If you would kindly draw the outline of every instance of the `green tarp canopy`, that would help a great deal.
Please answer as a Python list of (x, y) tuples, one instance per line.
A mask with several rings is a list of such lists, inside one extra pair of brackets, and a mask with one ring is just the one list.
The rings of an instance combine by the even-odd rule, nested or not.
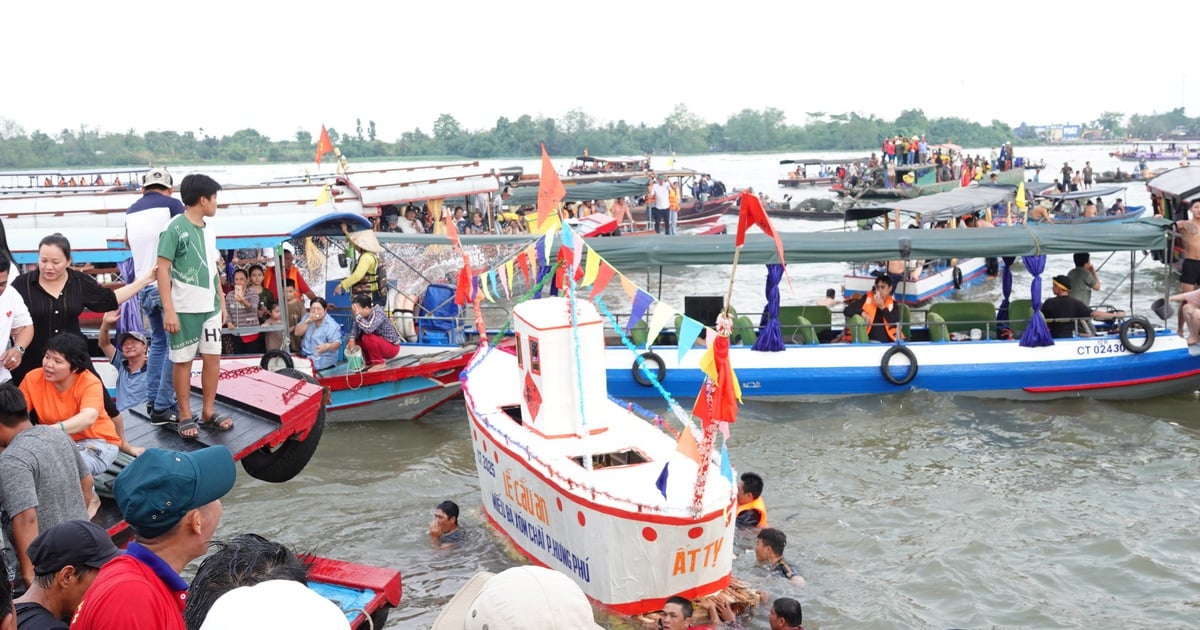
[[(562, 201), (566, 202), (579, 202), (587, 200), (608, 200), (620, 197), (635, 197), (646, 194), (649, 181), (647, 177), (634, 177), (623, 181), (603, 182), (591, 182), (571, 184), (565, 182), (566, 195)], [(510, 196), (502, 201), (507, 206), (536, 205), (537, 201), (538, 187), (535, 185), (514, 187), (509, 190)]]
[[(1130, 222), (1059, 225), (1042, 224), (990, 228), (884, 230), (829, 232), (781, 233), (787, 263), (811, 263), (877, 261), (902, 258), (900, 240), (907, 239), (912, 249), (906, 258), (929, 259), (964, 257), (990, 257), (1087, 252), (1144, 250), (1165, 250), (1173, 223), (1159, 218), (1145, 218)], [(587, 243), (608, 262), (618, 268), (732, 263), (735, 249), (734, 235), (680, 236), (600, 237), (587, 239)], [(779, 262), (774, 241), (754, 228), (747, 237), (738, 264), (767, 264)], [(531, 243), (538, 237), (531, 235), (509, 236), (467, 236), (461, 237), (464, 245)], [(449, 244), (449, 239), (443, 236), (379, 233), (380, 242)]]

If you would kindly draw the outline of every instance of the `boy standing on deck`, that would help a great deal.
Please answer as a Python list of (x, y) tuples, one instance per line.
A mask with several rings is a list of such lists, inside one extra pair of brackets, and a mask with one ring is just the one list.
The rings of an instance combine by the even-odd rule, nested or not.
[[(198, 437), (200, 426), (223, 431), (232, 429), (233, 419), (227, 415), (214, 411), (221, 350), (221, 328), (225, 319), (224, 297), (220, 289), (220, 276), (215, 236), (206, 226), (205, 219), (215, 216), (220, 185), (209, 176), (194, 173), (183, 179), (180, 188), (185, 213), (172, 219), (160, 236), (158, 251), (158, 283), (162, 301), (164, 327), (169, 336), (169, 358), (173, 364), (173, 383), (179, 405), (179, 417), (174, 427), (181, 437), (192, 439)], [(197, 420), (190, 405), (191, 365), (198, 351), (202, 358), (202, 412)]]

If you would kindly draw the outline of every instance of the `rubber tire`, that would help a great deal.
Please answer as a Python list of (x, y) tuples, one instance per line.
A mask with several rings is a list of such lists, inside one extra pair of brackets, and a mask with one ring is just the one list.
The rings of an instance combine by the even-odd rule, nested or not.
[[(269, 447), (263, 447), (245, 456), (241, 461), (242, 466), (246, 473), (259, 480), (271, 483), (281, 483), (291, 480), (303, 470), (310, 461), (318, 446), (322, 435), (326, 417), (326, 410), (323, 404), (319, 408), (317, 418), (304, 441), (289, 438), (273, 450)], [(316, 379), (295, 369), (284, 369), (277, 373), (315, 384)]]
[(369, 627), (375, 630), (382, 630), (386, 624), (391, 608), (390, 606), (383, 606), (370, 615), (371, 624), (368, 626), (360, 626), (360, 628), (365, 628)]
[(284, 370), (278, 370), (281, 374), (285, 370), (290, 370), (294, 369), (294, 363), (290, 354), (282, 350), (271, 350), (264, 353), (260, 361), (260, 368), (270, 371), (270, 365), (273, 359), (281, 359), (285, 366)]
[(963, 275), (961, 269), (955, 265), (952, 272), (952, 276), (953, 288), (957, 290), (962, 288), (963, 282)]
[[(661, 383), (665, 380), (666, 374), (665, 364), (660, 356), (652, 352), (646, 352), (639, 355), (644, 363), (655, 363), (655, 377), (657, 382)], [(635, 357), (632, 367), (632, 376), (637, 383), (645, 387), (649, 387), (653, 384), (643, 373)]]
[[(1146, 318), (1139, 316), (1135, 316), (1123, 321), (1119, 328), (1120, 340), (1125, 349), (1134, 354), (1140, 354), (1145, 352), (1153, 346), (1155, 339), (1155, 329)], [(1145, 341), (1140, 345), (1135, 344), (1130, 340), (1129, 333), (1129, 329), (1136, 323), (1145, 333)]]
[[(880, 369), (883, 376), (888, 382), (894, 385), (901, 386), (905, 385), (912, 381), (916, 376), (919, 368), (917, 360), (914, 353), (907, 346), (899, 345), (892, 345), (884, 354), (881, 360)], [(890, 371), (890, 361), (897, 354), (902, 354), (906, 356), (910, 362), (910, 368), (904, 377), (898, 379)]]

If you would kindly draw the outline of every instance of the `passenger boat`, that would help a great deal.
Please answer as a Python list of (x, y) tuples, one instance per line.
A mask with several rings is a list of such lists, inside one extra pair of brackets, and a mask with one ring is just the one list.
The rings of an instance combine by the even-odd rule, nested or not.
[[(732, 470), (722, 464), (704, 437), (694, 437), (689, 415), (678, 439), (665, 432), (662, 419), (639, 416), (631, 407), (609, 398), (604, 376), (604, 320), (591, 303), (579, 298), (555, 297), (525, 301), (514, 306), (515, 343), (505, 346), (481, 346), (464, 374), (464, 393), (485, 518), (527, 559), (569, 575), (592, 600), (625, 617), (660, 610), (669, 596), (680, 595), (694, 599), (714, 594), (731, 584), (735, 499)], [(679, 446), (691, 438), (691, 451), (703, 453), (698, 462)], [(642, 239), (596, 239), (632, 243)]]
[[(866, 156), (859, 158), (823, 159), (784, 159), (779, 162), (784, 172), (778, 180), (778, 186), (785, 188), (797, 188), (805, 186), (824, 185), (832, 185), (844, 179), (852, 165), (859, 164), (865, 166), (869, 160)], [(843, 177), (839, 178), (836, 173), (837, 168), (845, 169)]]
[[(400, 276), (406, 260), (385, 252), (380, 259), (392, 272), (387, 276), (393, 287), (387, 307), (403, 336), (411, 336), (413, 343), (402, 344), (401, 353), (387, 363), (387, 369), (364, 372), (353, 370), (344, 359), (332, 368), (315, 373), (310, 359), (299, 356), (297, 347), (291, 352), (272, 351), (262, 356), (223, 355), (222, 363), (232, 369), (255, 365), (276, 370), (295, 368), (306, 374), (315, 374), (318, 383), (330, 391), (329, 418), (331, 422), (374, 420), (414, 420), (458, 395), (460, 388), (458, 377), (474, 348), (466, 343), (461, 319), (445, 305), (452, 300), (453, 290), (440, 286), (430, 293), (427, 279)], [(372, 223), (359, 212), (341, 212), (337, 201), (317, 208), (320, 213), (296, 214), (288, 219), (278, 216), (218, 215), (209, 221), (221, 250), (272, 249), (277, 260), (282, 258), (281, 245), (292, 239), (306, 246), (297, 250), (296, 262), (305, 266), (315, 292), (325, 295), (345, 334), (349, 329), (349, 294), (335, 295), (333, 288), (349, 271), (339, 263), (347, 250), (343, 226), (369, 228)], [(61, 230), (73, 244), (73, 263), (116, 264), (129, 256), (122, 229)], [(47, 229), (20, 228), (7, 231), (17, 263), (35, 263), (38, 243)], [(229, 329), (234, 334), (262, 333), (279, 328), (259, 327)], [(110, 370), (102, 369), (100, 375), (114, 378)], [(285, 294), (281, 285), (276, 294)]]
[(63, 195), (90, 194), (101, 192), (117, 192), (140, 189), (140, 177), (148, 168), (138, 166), (85, 169), (44, 169), (20, 171), (0, 171), (0, 196)]
[(1200, 150), (1185, 146), (1180, 146), (1172, 142), (1157, 143), (1135, 143), (1110, 152), (1110, 156), (1122, 161), (1140, 162), (1145, 161), (1181, 161), (1185, 159), (1192, 160), (1200, 159)]
[[(893, 232), (898, 239), (916, 232), (958, 225), (964, 217), (971, 216), (1004, 206), (1014, 199), (1015, 189), (1010, 186), (977, 185), (937, 194), (872, 206), (847, 209), (844, 214), (847, 222), (886, 220), (886, 226), (903, 232)], [(906, 266), (904, 278), (894, 289), (894, 298), (907, 305), (917, 306), (982, 280), (988, 274), (988, 262), (985, 258), (966, 256), (941, 256), (929, 259), (905, 256)], [(886, 271), (888, 259), (851, 261), (851, 271), (843, 278), (843, 295), (847, 298), (864, 295), (871, 292), (877, 275)], [(998, 271), (998, 264), (993, 260), (993, 271)]]
[[(844, 211), (848, 204), (843, 204), (829, 198), (808, 198), (797, 201), (789, 194), (785, 194), (780, 202), (768, 204), (768, 210), (772, 218), (789, 218), (813, 220), (844, 220)], [(738, 209), (732, 206), (726, 213), (734, 215), (738, 214)]]
[(1146, 182), (1146, 189), (1151, 195), (1151, 204), (1157, 214), (1171, 220), (1185, 220), (1189, 218), (1188, 211), (1192, 202), (1200, 196), (1200, 165), (1194, 166), (1178, 167), (1165, 172)]
[[(250, 476), (270, 482), (283, 482), (291, 479), (305, 467), (319, 443), (325, 422), (324, 391), (312, 378), (293, 370), (277, 373), (252, 367), (223, 372), (218, 387), (217, 410), (231, 415), (235, 420), (233, 429), (227, 432), (201, 431), (196, 439), (186, 440), (169, 430), (149, 424), (149, 419), (136, 408), (122, 414), (127, 439), (138, 446), (190, 451), (218, 444), (226, 445)], [(397, 570), (351, 563), (326, 557), (304, 556), (310, 564), (309, 587), (338, 604), (346, 614), (352, 628), (380, 628), (386, 620), (390, 609), (398, 606), (401, 598), (401, 576)], [(110, 491), (116, 476), (130, 459), (122, 453), (116, 464), (95, 479), (102, 506), (93, 521), (105, 528), (117, 546), (124, 547), (132, 538), (133, 532), (122, 518)], [(201, 405), (199, 377), (195, 376), (192, 383), (193, 409)]]
[[(929, 307), (922, 320), (914, 310), (901, 307), (903, 343), (823, 343), (829, 337), (844, 338), (845, 327), (835, 329), (829, 310), (819, 306), (781, 307), (776, 314), (784, 340), (795, 340), (778, 351), (761, 351), (746, 343), (730, 348), (730, 358), (745, 398), (774, 401), (822, 400), (841, 396), (893, 394), (918, 389), (983, 397), (1035, 400), (1072, 397), (1126, 400), (1194, 390), (1200, 382), (1200, 346), (1190, 346), (1155, 317), (1133, 313), (1115, 327), (1101, 330), (1100, 336), (1050, 339), (1038, 307), (1044, 280), (1037, 280), (1032, 296), (1005, 295), (1000, 308), (989, 302), (939, 302)], [(904, 258), (937, 259), (952, 256), (976, 258), (1021, 256), (1027, 270), (1044, 265), (1044, 255), (1074, 253), (1084, 244), (1092, 251), (1163, 251), (1168, 245), (1167, 220), (1145, 218), (1131, 222), (1070, 225), (1032, 225), (1011, 229), (929, 230), (781, 234), (788, 264)], [(635, 353), (622, 346), (609, 346), (605, 353), (609, 394), (622, 398), (654, 396), (653, 379), (674, 396), (687, 395), (701, 383), (700, 353), (652, 341)], [(625, 271), (661, 265), (730, 264), (736, 247), (726, 238), (659, 237), (633, 245), (612, 239), (591, 240), (588, 245), (606, 262)], [(741, 263), (777, 263), (779, 258), (770, 238), (750, 238), (740, 253)], [(865, 323), (853, 320), (848, 323), (851, 339), (865, 340)], [(758, 317), (751, 317), (742, 339), (759, 339)], [(639, 359), (651, 366), (647, 375), (634, 363)], [(1012, 273), (1012, 263), (1004, 264), (1004, 273)]]
[[(854, 186), (843, 187), (835, 186), (833, 191), (841, 196), (869, 199), (905, 199), (946, 192), (962, 186), (958, 179), (938, 181), (937, 175), (938, 165), (934, 164), (896, 166), (896, 181), (887, 181), (883, 169), (878, 169)], [(996, 181), (987, 183), (1016, 186), (1024, 180), (1024, 168), (1014, 168), (1006, 171), (992, 170), (987, 175), (996, 174)], [(906, 184), (904, 180), (907, 175), (912, 175), (912, 184)]]
[[(1124, 186), (1110, 186), (1096, 186), (1075, 191), (1059, 192), (1053, 188), (1049, 188), (1034, 197), (1046, 200), (1054, 207), (1049, 210), (1054, 223), (1071, 224), (1105, 222), (1120, 222), (1136, 220), (1145, 213), (1145, 206), (1126, 206), (1124, 213), (1110, 213), (1116, 199), (1123, 199), (1126, 190)], [(1091, 217), (1083, 216), (1086, 203), (1091, 202), (1094, 198), (1098, 205), (1097, 214)], [(997, 225), (1006, 220), (1004, 216), (997, 215), (995, 219)], [(1102, 200), (1106, 197), (1114, 197), (1106, 203)]]
[(574, 159), (567, 172), (568, 177), (582, 175), (629, 174), (645, 174), (651, 170), (649, 157), (605, 158), (590, 156), (585, 154)]

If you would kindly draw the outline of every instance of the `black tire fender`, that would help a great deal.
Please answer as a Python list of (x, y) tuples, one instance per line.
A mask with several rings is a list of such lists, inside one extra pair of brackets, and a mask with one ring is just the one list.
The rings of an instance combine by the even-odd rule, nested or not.
[[(294, 369), (294, 363), (289, 353), (282, 350), (271, 350), (264, 353), (260, 361), (260, 367), (265, 370), (272, 371), (281, 372)], [(271, 365), (277, 360), (281, 361), (284, 365), (284, 369), (272, 370)]]
[(666, 370), (665, 363), (660, 356), (652, 352), (645, 352), (635, 358), (632, 367), (632, 375), (635, 381), (639, 384), (646, 387), (652, 386), (651, 380), (643, 373), (641, 363), (645, 363), (649, 367), (654, 370), (656, 382), (662, 383), (666, 376)]
[[(889, 383), (899, 386), (905, 385), (912, 381), (917, 374), (919, 367), (915, 354), (906, 346), (897, 344), (890, 347), (884, 354), (881, 360), (880, 369), (883, 376)], [(908, 370), (903, 377), (898, 378), (891, 372), (890, 365), (892, 358), (897, 354), (902, 354), (907, 358), (910, 364)]]
[(961, 269), (957, 266), (955, 266), (952, 271), (952, 277), (953, 285), (954, 289), (961, 289), (963, 284), (963, 275)]
[[(1137, 354), (1143, 353), (1150, 349), (1153, 345), (1155, 340), (1155, 329), (1146, 318), (1139, 316), (1134, 316), (1122, 322), (1119, 328), (1120, 340), (1125, 349), (1132, 353)], [(1140, 344), (1135, 343), (1130, 337), (1130, 329), (1136, 327), (1140, 328), (1145, 334), (1144, 341)]]
[[(289, 438), (275, 448), (263, 447), (246, 455), (241, 461), (244, 470), (252, 477), (269, 483), (281, 483), (291, 480), (304, 469), (317, 449), (322, 435), (326, 417), (326, 410), (323, 403), (319, 409), (316, 419), (304, 440)], [(297, 370), (289, 368), (278, 371), (279, 374), (316, 384), (316, 379)]]

